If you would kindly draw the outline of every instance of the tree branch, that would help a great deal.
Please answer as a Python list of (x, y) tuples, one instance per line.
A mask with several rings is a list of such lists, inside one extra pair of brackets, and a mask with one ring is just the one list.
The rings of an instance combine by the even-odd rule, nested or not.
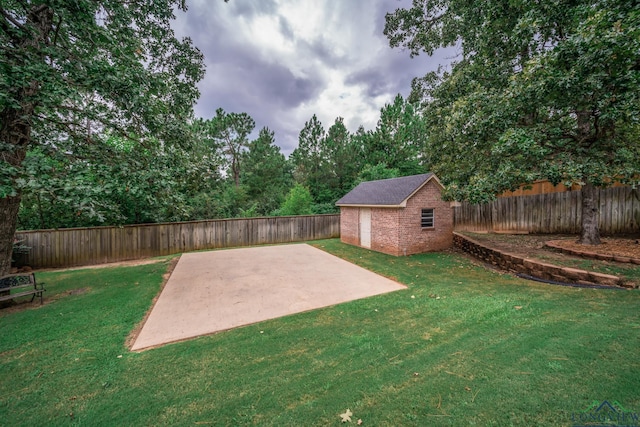
[(2, 14), (5, 18), (7, 20), (13, 24), (16, 27), (22, 30), (26, 30), (26, 27), (22, 24), (13, 18), (5, 9), (0, 6), (0, 14)]
[(55, 32), (52, 45), (55, 46), (56, 46), (60, 28), (60, 26), (62, 23), (62, 16), (59, 16), (58, 22), (55, 29)]

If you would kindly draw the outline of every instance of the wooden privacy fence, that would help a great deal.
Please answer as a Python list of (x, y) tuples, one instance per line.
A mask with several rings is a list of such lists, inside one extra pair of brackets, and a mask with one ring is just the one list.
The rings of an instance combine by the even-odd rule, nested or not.
[[(582, 200), (580, 191), (567, 191), (567, 192), (500, 198), (491, 203), (480, 205), (473, 205), (465, 202), (460, 206), (454, 208), (454, 222), (456, 231), (493, 231), (541, 233), (579, 233), (581, 228), (581, 206)], [(600, 212), (600, 233), (607, 235), (640, 232), (640, 191), (629, 187), (612, 187), (598, 190), (598, 200)]]
[(16, 265), (28, 265), (34, 268), (51, 268), (88, 265), (123, 261), (207, 249), (295, 242), (338, 237), (340, 224), (339, 215), (326, 215), (230, 219), (109, 227), (80, 228), (52, 230), (20, 231), (16, 233), (17, 239), (30, 249), (28, 253), (16, 256)]

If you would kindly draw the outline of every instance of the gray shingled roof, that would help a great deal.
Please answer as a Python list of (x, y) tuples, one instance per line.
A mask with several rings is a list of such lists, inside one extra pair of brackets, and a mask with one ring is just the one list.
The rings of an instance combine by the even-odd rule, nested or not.
[(428, 180), (435, 175), (432, 173), (396, 178), (365, 182), (361, 183), (335, 203), (337, 206), (346, 205), (399, 206)]

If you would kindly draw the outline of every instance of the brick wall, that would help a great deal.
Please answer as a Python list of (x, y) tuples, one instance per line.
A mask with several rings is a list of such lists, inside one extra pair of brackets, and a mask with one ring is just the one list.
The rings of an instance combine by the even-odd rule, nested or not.
[[(402, 254), (398, 250), (398, 210), (389, 208), (371, 208), (371, 249), (373, 250), (398, 256)], [(340, 228), (341, 241), (344, 243), (361, 246), (360, 237), (360, 208), (356, 207), (341, 207)]]
[[(408, 200), (406, 208), (371, 208), (371, 249), (377, 251), (396, 256), (408, 255), (425, 252), (445, 250), (452, 246), (453, 232), (453, 213), (449, 203), (441, 200), (440, 186), (435, 181), (430, 181)], [(360, 237), (359, 216), (360, 208), (354, 207), (341, 207), (341, 241), (351, 245), (361, 246)], [(434, 209), (434, 228), (425, 229), (421, 228), (421, 212), (423, 208)]]
[[(451, 247), (453, 243), (453, 211), (449, 203), (441, 200), (441, 187), (433, 180), (425, 185), (412, 197), (408, 200), (406, 208), (400, 210), (398, 219), (399, 229), (399, 255), (445, 250)], [(434, 228), (421, 228), (421, 217), (422, 209), (434, 209)]]
[(359, 208), (355, 207), (340, 207), (340, 233), (341, 241), (345, 243), (358, 246), (360, 245), (359, 226)]
[(399, 249), (399, 209), (395, 208), (376, 208), (372, 209), (371, 220), (371, 249), (381, 252), (396, 256), (403, 255)]

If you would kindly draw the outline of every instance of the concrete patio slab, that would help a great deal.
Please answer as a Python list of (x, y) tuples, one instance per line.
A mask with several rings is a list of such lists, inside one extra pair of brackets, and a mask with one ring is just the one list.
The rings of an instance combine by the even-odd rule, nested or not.
[(286, 245), (223, 250), (183, 254), (155, 304), (133, 345), (132, 350), (144, 349), (292, 314), (407, 288), (402, 285), (306, 244)]

